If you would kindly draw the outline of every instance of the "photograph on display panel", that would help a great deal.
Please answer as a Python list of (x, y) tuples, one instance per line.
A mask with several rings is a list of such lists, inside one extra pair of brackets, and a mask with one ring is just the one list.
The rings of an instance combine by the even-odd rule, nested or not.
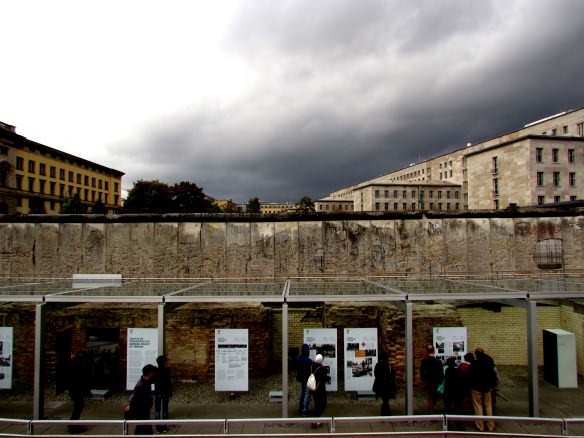
[(378, 351), (377, 328), (346, 328), (344, 332), (345, 356), (345, 390), (350, 391), (370, 391), (372, 387), (374, 379), (373, 371), (378, 359)]
[(466, 353), (467, 343), (467, 332), (466, 327), (435, 327), (433, 330), (433, 344), (435, 348), (436, 355), (444, 364), (449, 357), (455, 357), (458, 364), (461, 361)]
[(338, 391), (337, 370), (337, 329), (318, 329), (312, 328), (310, 329), (304, 329), (304, 343), (309, 346), (309, 355), (313, 361), (317, 354), (323, 354), (323, 365), (327, 370), (328, 375), (326, 387), (327, 391)]

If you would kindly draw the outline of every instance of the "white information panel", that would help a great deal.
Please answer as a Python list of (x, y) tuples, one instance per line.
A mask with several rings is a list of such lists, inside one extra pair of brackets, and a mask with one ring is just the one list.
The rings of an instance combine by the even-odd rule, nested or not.
[(145, 365), (150, 364), (156, 366), (156, 359), (158, 355), (158, 329), (154, 328), (128, 328), (127, 335), (127, 371), (126, 390), (132, 390), (142, 375), (142, 369)]
[(328, 381), (326, 385), (327, 391), (338, 391), (337, 370), (337, 329), (324, 329), (311, 328), (309, 329), (304, 329), (304, 343), (309, 345), (310, 353), (310, 358), (313, 360), (318, 352), (324, 356), (323, 365), (328, 368)]
[(0, 389), (12, 389), (12, 374), (13, 352), (13, 327), (0, 327)]
[(248, 391), (248, 329), (215, 329), (215, 391)]
[(436, 356), (445, 363), (449, 357), (455, 357), (457, 362), (461, 361), (466, 353), (467, 343), (467, 331), (466, 327), (445, 327), (439, 328), (435, 327), (433, 330), (433, 340)]
[(345, 364), (345, 391), (371, 391), (374, 379), (374, 368), (378, 359), (378, 349), (377, 328), (344, 328)]

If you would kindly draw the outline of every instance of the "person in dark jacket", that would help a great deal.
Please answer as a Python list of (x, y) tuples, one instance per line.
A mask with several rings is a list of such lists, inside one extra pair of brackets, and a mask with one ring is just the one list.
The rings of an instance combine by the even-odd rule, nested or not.
[[(68, 373), (68, 391), (73, 403), (73, 408), (71, 416), (71, 420), (79, 420), (84, 406), (84, 399), (90, 394), (89, 371), (86, 352), (79, 352), (74, 355), (73, 354)], [(69, 425), (68, 428), (71, 433), (80, 433), (86, 430), (85, 426), (73, 425)]]
[(435, 406), (439, 396), (438, 387), (443, 382), (443, 368), (442, 363), (439, 359), (435, 357), (435, 351), (433, 345), (427, 345), (427, 356), (422, 360), (420, 369), (421, 377), (426, 389), (427, 401), (427, 408), (429, 413), (433, 413), (435, 410)]
[[(150, 420), (150, 413), (153, 403), (151, 386), (156, 377), (157, 369), (154, 365), (149, 364), (143, 367), (142, 375), (136, 384), (130, 401), (130, 410), (132, 418), (138, 420)], [(137, 425), (135, 431), (135, 435), (148, 435), (153, 433), (152, 427), (149, 425)]]
[(445, 413), (449, 414), (460, 413), (462, 406), (462, 394), (463, 386), (460, 371), (456, 366), (456, 357), (449, 357), (447, 360), (447, 366), (444, 375), (444, 407)]
[(384, 352), (380, 352), (380, 361), (376, 365), (374, 371), (374, 376), (375, 378), (373, 386), (373, 391), (375, 392), (376, 396), (382, 399), (381, 412), (381, 416), (390, 416), (390, 411), (389, 400), (395, 398), (396, 392), (395, 374), (393, 369), (389, 363), (389, 358)]
[(309, 356), (309, 348), (308, 344), (303, 344), (301, 348), (301, 352), (297, 359), (297, 371), (296, 380), (300, 383), (301, 387), (298, 409), (299, 415), (307, 416), (310, 403), (310, 391), (307, 391), (306, 387), (308, 378), (311, 373), (311, 369), (313, 362)]
[(323, 364), (323, 357), (321, 354), (317, 354), (311, 369), (312, 373), (314, 374), (317, 386), (315, 391), (311, 392), (314, 399), (315, 412), (314, 413), (316, 417), (321, 416), (327, 405), (327, 399), (326, 384), (328, 380), (328, 373), (327, 369)]
[[(156, 360), (158, 368), (154, 384), (155, 402), (155, 419), (169, 419), (169, 400), (173, 392), (171, 372), (168, 362), (168, 358), (162, 354)], [(166, 425), (157, 425), (157, 432), (168, 432), (168, 426)]]
[(462, 410), (464, 413), (473, 412), (471, 397), (471, 393), (470, 372), (472, 365), (474, 361), (474, 355), (469, 352), (464, 355), (464, 360), (460, 363), (458, 367), (460, 375), (461, 381)]
[[(489, 416), (493, 416), (492, 396), (492, 392), (495, 388), (497, 379), (496, 376), (494, 360), (479, 347), (475, 351), (475, 360), (471, 367), (470, 374), (472, 401), (475, 415), (480, 416), (484, 415)], [(484, 431), (484, 425), (483, 421), (479, 420), (474, 422), (478, 430)], [(495, 431), (495, 423), (492, 421), (487, 421), (488, 431)]]

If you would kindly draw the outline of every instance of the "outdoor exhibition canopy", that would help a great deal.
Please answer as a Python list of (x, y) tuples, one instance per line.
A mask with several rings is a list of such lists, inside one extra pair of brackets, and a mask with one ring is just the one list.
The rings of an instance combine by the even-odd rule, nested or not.
[[(416, 302), (481, 302), (490, 301), (523, 308), (527, 313), (529, 396), (530, 416), (539, 416), (539, 395), (537, 365), (538, 354), (536, 312), (538, 301), (576, 299), (584, 299), (584, 276), (557, 275), (545, 276), (507, 276), (503, 277), (457, 276), (418, 279), (403, 277), (376, 277), (360, 278), (334, 277), (259, 279), (234, 278), (226, 279), (122, 279), (121, 275), (85, 275), (79, 274), (70, 279), (52, 279), (0, 278), (0, 303), (26, 302), (36, 305), (35, 346), (34, 419), (41, 418), (43, 409), (43, 386), (41, 367), (44, 354), (43, 336), (44, 316), (47, 304), (54, 303), (68, 304), (81, 303), (152, 303), (158, 305), (158, 338), (164, 340), (165, 305), (172, 303), (214, 303), (253, 302), (268, 303), (282, 308), (282, 417), (288, 416), (288, 306), (312, 303), (343, 302), (391, 302), (405, 313), (405, 346), (406, 414), (413, 414), (414, 359), (413, 354), (413, 307)], [(163, 354), (164, 342), (160, 342), (158, 348)]]

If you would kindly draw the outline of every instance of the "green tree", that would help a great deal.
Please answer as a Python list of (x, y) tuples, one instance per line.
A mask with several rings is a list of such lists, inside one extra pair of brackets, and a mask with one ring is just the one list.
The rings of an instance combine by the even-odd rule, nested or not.
[(86, 207), (81, 201), (79, 194), (75, 193), (72, 197), (65, 198), (62, 204), (60, 211), (61, 214), (84, 214), (86, 211)]
[(258, 197), (251, 197), (246, 204), (246, 212), (249, 213), (260, 213), (261, 211), (261, 206), (260, 201)]
[(203, 192), (202, 188), (198, 187), (197, 184), (185, 181), (175, 184), (170, 190), (172, 211), (181, 213), (196, 212), (209, 212), (213, 211), (212, 202), (209, 201)]
[(92, 207), (91, 212), (94, 214), (107, 214), (107, 208), (104, 204), (99, 198), (94, 204)]
[(128, 195), (124, 203), (124, 208), (127, 212), (144, 213), (163, 213), (171, 211), (171, 188), (165, 183), (155, 180), (149, 181), (143, 180), (139, 180), (134, 183), (133, 188), (129, 190)]
[(314, 203), (310, 197), (305, 195), (299, 201), (297, 205), (297, 210), (302, 213), (310, 213), (315, 211)]

